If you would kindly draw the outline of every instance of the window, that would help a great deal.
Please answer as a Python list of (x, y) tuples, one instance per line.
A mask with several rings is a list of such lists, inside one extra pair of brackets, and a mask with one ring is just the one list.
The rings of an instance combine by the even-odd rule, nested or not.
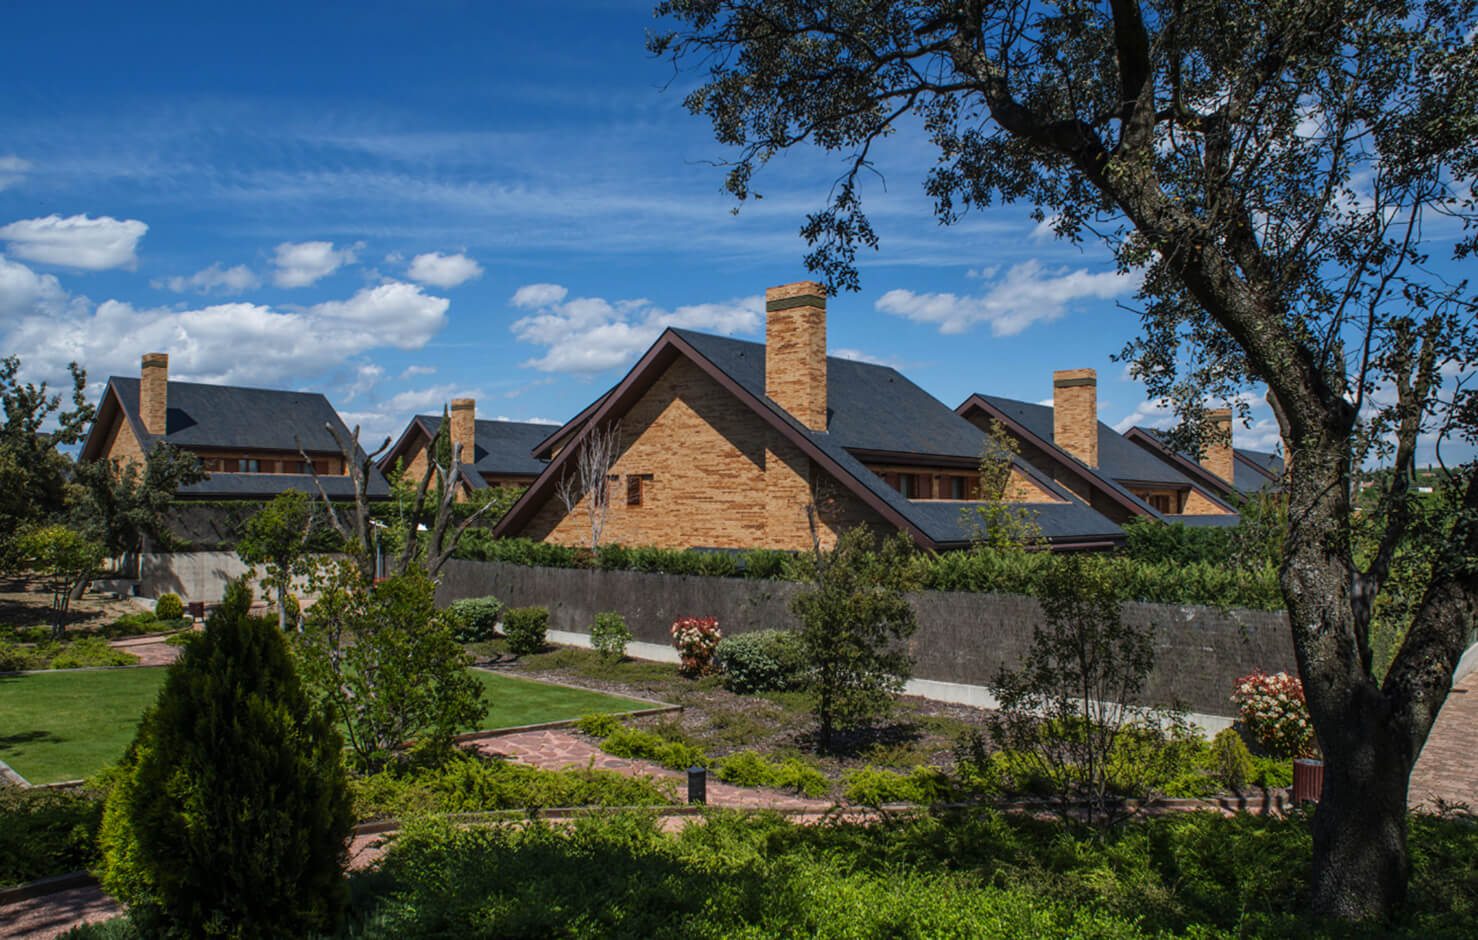
[(642, 480), (640, 475), (627, 475), (627, 491), (626, 502), (628, 506), (640, 506), (642, 502)]
[(257, 459), (240, 458), (236, 461), (237, 467), (236, 472), (240, 472), (244, 473), (249, 472), (253, 473), (260, 472), (260, 461)]
[(966, 498), (967, 482), (967, 478), (958, 476), (953, 476), (949, 478), (950, 490), (950, 494), (949, 498), (955, 500), (963, 500)]
[(913, 498), (915, 490), (914, 479), (914, 475), (910, 474), (899, 474), (897, 477), (897, 488), (900, 494), (907, 498)]

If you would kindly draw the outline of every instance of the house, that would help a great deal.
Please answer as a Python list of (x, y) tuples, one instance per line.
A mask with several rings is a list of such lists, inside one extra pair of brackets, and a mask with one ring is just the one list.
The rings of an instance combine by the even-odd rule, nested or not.
[(1040, 404), (975, 393), (959, 405), (955, 412), (984, 431), (998, 424), (1014, 439), (1024, 460), (1119, 525), (1137, 517), (1199, 525), (1233, 525), (1240, 519), (1223, 491), (1199, 475), (1162, 459), (1097, 420), (1096, 372), (1092, 369), (1054, 371), (1052, 405)]
[[(449, 406), (450, 435), (452, 443), (462, 445), (463, 478), (470, 489), (484, 489), (488, 487), (527, 487), (541, 474), (549, 461), (532, 455), (553, 429), (547, 424), (476, 419), (476, 400), (468, 398), (452, 399)], [(418, 482), (425, 470), (425, 450), (440, 430), (441, 416), (417, 415), (379, 462), (381, 472), (388, 475), (399, 465), (404, 468), (408, 479)]]
[(1284, 469), (1283, 459), (1275, 454), (1234, 447), (1232, 413), (1230, 409), (1220, 409), (1210, 412), (1212, 420), (1220, 426), (1220, 435), (1227, 443), (1209, 444), (1201, 460), (1197, 461), (1190, 455), (1175, 451), (1167, 446), (1162, 435), (1154, 429), (1134, 426), (1124, 436), (1156, 457), (1191, 477), (1196, 478), (1226, 500), (1277, 489)]
[[(342, 452), (328, 428), (332, 427), (346, 443), (351, 434), (324, 395), (313, 393), (169, 381), (169, 357), (163, 353), (144, 354), (139, 378), (110, 376), (79, 458), (83, 460), (116, 459), (141, 462), (157, 443), (167, 443), (198, 456), (209, 478), (182, 488), (178, 495), (187, 499), (267, 499), (292, 488), (314, 495), (313, 471), (330, 497), (352, 499), (355, 491)], [(389, 486), (373, 466), (366, 486), (369, 497), (389, 496)], [(304, 452), (313, 465), (311, 471), (304, 460)]]
[[(767, 290), (764, 344), (672, 328), (666, 330), (618, 384), (535, 448), (550, 462), (494, 530), (498, 536), (522, 536), (570, 545), (591, 544), (584, 499), (571, 510), (559, 496), (560, 483), (574, 472), (582, 447), (594, 435), (614, 428), (620, 440), (607, 474), (607, 513), (601, 541), (678, 548), (806, 550), (813, 544), (808, 508), (815, 509), (818, 539), (828, 545), (846, 528), (862, 523), (881, 531), (902, 529), (925, 549), (965, 547), (971, 538), (970, 509), (979, 506), (978, 468), (987, 435), (893, 368), (826, 356), (826, 301), (820, 284), (801, 282)], [(1031, 507), (1048, 543), (1062, 549), (1105, 548), (1123, 541), (1120, 527), (1023, 459), (1012, 458), (1008, 491), (1013, 501)]]

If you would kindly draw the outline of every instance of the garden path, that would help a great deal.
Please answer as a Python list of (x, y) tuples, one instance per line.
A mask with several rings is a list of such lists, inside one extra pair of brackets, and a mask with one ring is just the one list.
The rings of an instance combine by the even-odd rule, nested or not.
[(141, 667), (167, 665), (172, 664), (179, 656), (182, 648), (170, 644), (157, 637), (141, 637), (116, 640), (109, 642), (112, 647), (126, 651), (140, 657), (140, 661), (136, 665)]
[[(488, 755), (498, 755), (543, 769), (557, 770), (571, 767), (584, 768), (592, 764), (597, 769), (614, 771), (629, 776), (644, 776), (678, 781), (678, 798), (684, 797), (686, 775), (647, 761), (622, 758), (606, 753), (587, 740), (561, 729), (546, 729), (503, 735), (478, 743), (478, 750)], [(729, 808), (825, 811), (833, 805), (830, 800), (806, 798), (778, 791), (734, 786), (709, 778), (706, 789), (708, 805)]]
[(1478, 812), (1478, 670), (1469, 675), (1452, 690), (1442, 708), (1412, 773), (1409, 789), (1409, 803), (1413, 806), (1425, 805), (1434, 809), (1439, 800), (1448, 804), (1466, 804), (1469, 809)]

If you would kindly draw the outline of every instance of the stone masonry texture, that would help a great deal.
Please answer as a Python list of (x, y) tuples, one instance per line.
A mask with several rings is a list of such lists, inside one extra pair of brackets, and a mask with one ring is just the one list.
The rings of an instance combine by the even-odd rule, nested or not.
[(1230, 408), (1209, 411), (1209, 416), (1218, 433), (1223, 439), (1207, 443), (1201, 465), (1207, 470), (1229, 483), (1233, 481), (1234, 469), (1234, 452), (1232, 442), (1232, 412)]
[(163, 353), (149, 353), (142, 356), (140, 391), (140, 417), (146, 431), (150, 434), (162, 434), (166, 431), (167, 417), (168, 355)]
[[(536, 568), (489, 562), (451, 561), (443, 570), (437, 603), (491, 594), (510, 606), (542, 605), (549, 608), (551, 629), (587, 633), (596, 613), (610, 611), (621, 613), (638, 641), (668, 644), (670, 623), (682, 616), (715, 616), (726, 636), (766, 628), (794, 628), (788, 601), (802, 586), (792, 583), (600, 570)], [(1236, 714), (1229, 697), (1235, 678), (1260, 668), (1271, 673), (1296, 669), (1285, 613), (1158, 604), (1126, 603), (1123, 615), (1129, 624), (1153, 626), (1157, 661), (1146, 690), (1148, 700), (1159, 703), (1178, 702), (1198, 713), (1228, 716)], [(1014, 666), (1031, 642), (1034, 628), (1044, 622), (1040, 608), (1032, 597), (929, 591), (910, 595), (920, 627), (909, 645), (916, 659), (916, 678), (985, 686), (1002, 666)]]
[(766, 395), (806, 426), (814, 430), (827, 430), (826, 312), (824, 288), (816, 282), (805, 281), (766, 289)]
[(1054, 396), (1054, 444), (1093, 468), (1098, 466), (1098, 432), (1096, 412), (1096, 371), (1092, 369), (1057, 370), (1053, 374)]
[(475, 399), (453, 399), (450, 403), (451, 442), (454, 449), (458, 443), (462, 443), (461, 461), (466, 464), (475, 463)]

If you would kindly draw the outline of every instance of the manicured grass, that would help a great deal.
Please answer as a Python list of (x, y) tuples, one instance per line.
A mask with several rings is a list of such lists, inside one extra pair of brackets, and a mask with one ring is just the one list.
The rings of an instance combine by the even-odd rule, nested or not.
[(484, 720), (476, 730), (503, 728), (576, 718), (588, 712), (619, 713), (654, 707), (651, 703), (519, 678), (479, 669), (472, 671), (484, 683), (490, 708)]
[[(154, 701), (165, 674), (164, 667), (12, 676), (0, 676), (0, 759), (34, 784), (84, 777), (120, 759), (133, 738), (141, 715)], [(650, 707), (649, 703), (476, 670), (474, 674), (485, 684), (490, 708), (484, 721), (468, 731), (500, 728), (575, 718), (587, 712), (617, 713)]]
[(83, 777), (119, 760), (133, 738), (141, 715), (154, 701), (167, 671), (162, 667), (0, 676), (0, 758), (35, 785)]

